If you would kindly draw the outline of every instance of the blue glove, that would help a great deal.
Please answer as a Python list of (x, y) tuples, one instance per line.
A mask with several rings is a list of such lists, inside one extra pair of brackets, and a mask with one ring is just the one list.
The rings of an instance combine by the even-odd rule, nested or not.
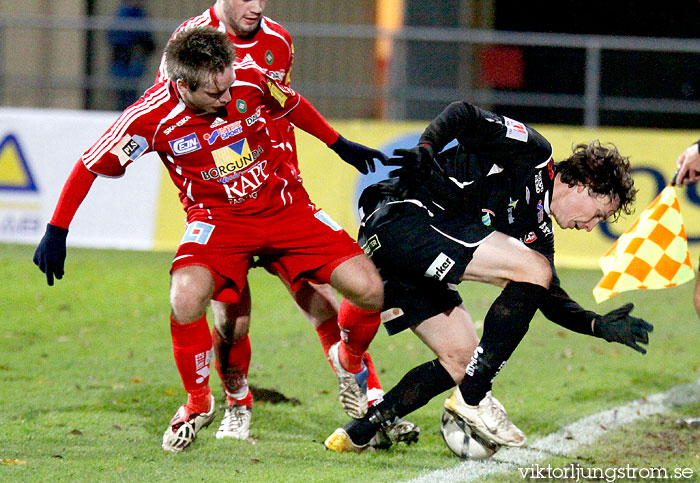
[(371, 172), (375, 172), (375, 158), (385, 165), (387, 158), (382, 152), (345, 139), (341, 134), (338, 138), (334, 143), (329, 146), (339, 157), (365, 175)]
[(621, 307), (595, 319), (593, 330), (594, 336), (601, 338), (609, 342), (617, 342), (626, 345), (645, 355), (647, 351), (636, 343), (648, 344), (649, 340), (648, 333), (653, 331), (653, 326), (642, 319), (629, 315), (634, 306), (631, 302)]
[(54, 275), (57, 279), (61, 279), (64, 273), (64, 264), (66, 256), (66, 241), (68, 230), (51, 224), (47, 224), (46, 232), (34, 253), (33, 261), (46, 276), (48, 285), (52, 286), (54, 282)]

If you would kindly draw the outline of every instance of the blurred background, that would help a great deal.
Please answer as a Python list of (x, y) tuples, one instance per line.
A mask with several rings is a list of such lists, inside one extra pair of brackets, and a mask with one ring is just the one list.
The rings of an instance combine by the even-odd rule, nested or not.
[[(615, 143), (631, 160), (638, 189), (637, 215), (671, 180), (678, 155), (700, 136), (700, 0), (681, 0), (656, 4), (627, 0), (606, 1), (536, 0), (525, 2), (492, 0), (268, 0), (264, 13), (288, 29), (296, 47), (291, 82), (346, 137), (389, 153), (415, 144), (426, 124), (450, 102), (462, 99), (537, 127), (553, 145), (555, 161), (567, 157), (574, 143), (596, 139)], [(214, 5), (213, 0), (0, 0), (0, 242), (35, 244), (43, 234), (65, 179), (81, 153), (107, 129), (121, 111), (153, 83), (164, 47), (177, 25)], [(145, 157), (154, 161), (135, 163), (118, 183), (96, 183), (89, 196), (96, 201), (83, 204), (72, 225), (70, 243), (83, 246), (173, 250), (182, 236), (182, 208), (174, 188), (157, 157)], [(374, 175), (361, 176), (315, 139), (297, 129), (297, 146), (306, 188), (315, 202), (352, 234), (357, 233), (356, 200), (363, 188), (387, 175), (389, 168), (380, 166)], [(616, 225), (602, 223), (584, 245), (572, 230), (557, 231), (557, 260), (566, 265), (591, 267), (636, 215)], [(700, 252), (700, 193), (695, 184), (678, 192), (694, 261)]]
[[(502, 0), (269, 0), (264, 14), (283, 24), (291, 33), (297, 48), (291, 82), (328, 118), (339, 119), (429, 120), (451, 100), (464, 99), (530, 123), (700, 129), (700, 1), (688, 0), (649, 4), (629, 0), (580, 2), (570, 0), (517, 2)], [(199, 14), (213, 4), (213, 0), (1, 0), (0, 5), (0, 106), (104, 110), (120, 110), (153, 83), (162, 50), (173, 30), (186, 18)], [(142, 10), (135, 15), (117, 13), (125, 6)], [(117, 53), (128, 51), (133, 64), (127, 66)]]

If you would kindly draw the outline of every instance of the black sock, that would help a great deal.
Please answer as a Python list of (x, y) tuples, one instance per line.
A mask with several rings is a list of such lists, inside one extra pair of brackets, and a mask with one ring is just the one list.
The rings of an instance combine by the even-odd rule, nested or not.
[(454, 380), (443, 366), (436, 359), (411, 369), (390, 391), (383, 396), (382, 400), (370, 407), (366, 416), (361, 419), (354, 420), (344, 427), (355, 444), (362, 445), (368, 443), (383, 424), (389, 424), (397, 417), (401, 417), (425, 405), (434, 397), (455, 386)]
[(484, 331), (479, 345), (475, 351), (471, 361), (467, 367), (465, 377), (459, 386), (465, 402), (470, 405), (477, 405), (490, 389), (494, 378), (509, 358), (527, 332), (530, 322), (547, 290), (541, 286), (525, 282), (510, 282), (491, 306), (484, 320)]

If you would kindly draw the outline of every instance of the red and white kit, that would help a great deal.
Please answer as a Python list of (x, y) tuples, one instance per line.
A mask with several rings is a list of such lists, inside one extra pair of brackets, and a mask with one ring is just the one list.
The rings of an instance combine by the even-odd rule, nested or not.
[[(172, 36), (173, 37), (180, 31), (195, 27), (210, 26), (222, 32), (226, 33), (236, 49), (237, 63), (254, 62), (269, 76), (285, 86), (289, 86), (291, 81), (291, 70), (294, 57), (294, 48), (291, 36), (286, 29), (276, 22), (267, 17), (261, 17), (260, 27), (252, 34), (244, 38), (233, 35), (227, 31), (225, 26), (216, 15), (213, 5), (201, 14), (182, 23), (175, 31)], [(294, 134), (294, 126), (285, 118), (278, 120), (278, 126), (284, 135), (286, 140), (294, 150), (292, 160), (293, 166), (298, 167)], [(163, 55), (156, 80), (157, 83), (168, 78), (165, 62), (165, 56)]]
[(94, 145), (83, 154), (82, 161), (89, 170), (99, 175), (114, 177), (123, 175), (127, 166), (149, 151), (157, 152), (176, 186), (187, 215), (188, 226), (173, 263), (173, 269), (188, 265), (200, 265), (210, 267), (217, 283), (217, 294), (231, 281), (236, 292), (243, 288), (252, 255), (266, 255), (272, 258), (281, 275), (294, 285), (303, 277), (323, 283), (329, 282), (330, 273), (339, 263), (362, 252), (356, 243), (322, 211), (313, 207), (292, 162), (292, 151), (276, 121), (284, 116), (329, 145), (339, 136), (320, 116), (302, 96), (263, 73), (253, 62), (246, 62), (236, 65), (231, 101), (217, 113), (202, 115), (191, 110), (180, 99), (172, 82), (164, 81), (150, 88), (140, 100), (126, 110)]
[[(217, 18), (213, 5), (200, 15), (187, 20), (176, 29), (172, 36), (183, 30), (194, 27), (209, 26), (227, 34), (236, 48), (238, 62), (243, 62), (247, 60), (253, 60), (269, 76), (278, 81), (282, 85), (289, 86), (294, 49), (290, 34), (281, 25), (266, 17), (262, 17), (259, 28), (251, 35), (243, 38), (227, 33), (225, 25)], [(157, 81), (161, 81), (168, 78), (163, 57), (160, 66)], [(259, 61), (264, 58), (264, 62)]]

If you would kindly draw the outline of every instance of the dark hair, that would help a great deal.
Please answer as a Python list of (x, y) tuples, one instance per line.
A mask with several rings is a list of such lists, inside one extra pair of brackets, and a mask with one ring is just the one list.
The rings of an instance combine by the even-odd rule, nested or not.
[(610, 196), (611, 200), (619, 200), (619, 206), (613, 216), (615, 220), (622, 212), (628, 215), (633, 212), (632, 204), (635, 200), (637, 191), (630, 173), (631, 168), (629, 158), (621, 155), (615, 145), (607, 143), (602, 145), (597, 139), (587, 144), (583, 143), (575, 146), (571, 155), (566, 159), (558, 163), (557, 172), (561, 174), (561, 181), (572, 187), (578, 184), (585, 186), (594, 194)]
[(226, 34), (211, 27), (194, 27), (177, 33), (169, 42), (165, 50), (167, 76), (174, 81), (181, 79), (191, 91), (196, 91), (201, 85), (224, 71), (233, 64), (235, 57), (235, 49)]

